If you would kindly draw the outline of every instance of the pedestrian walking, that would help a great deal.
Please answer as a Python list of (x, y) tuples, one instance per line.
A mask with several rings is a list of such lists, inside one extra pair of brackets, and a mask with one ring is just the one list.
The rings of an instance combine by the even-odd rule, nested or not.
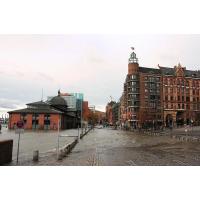
[(0, 135), (1, 133), (2, 126), (0, 122), (0, 124)]

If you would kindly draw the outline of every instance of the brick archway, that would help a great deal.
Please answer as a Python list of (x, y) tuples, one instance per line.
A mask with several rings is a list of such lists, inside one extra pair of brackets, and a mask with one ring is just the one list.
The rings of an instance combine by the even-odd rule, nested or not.
[(172, 111), (164, 111), (164, 119), (165, 127), (168, 127), (169, 125), (170, 122), (172, 126), (174, 126), (176, 121), (176, 112)]

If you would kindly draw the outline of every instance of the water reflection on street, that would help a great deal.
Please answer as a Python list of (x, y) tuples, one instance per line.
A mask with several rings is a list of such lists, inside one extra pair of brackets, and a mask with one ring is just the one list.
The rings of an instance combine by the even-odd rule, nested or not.
[[(200, 165), (200, 158), (199, 154), (200, 150), (200, 142), (180, 142), (175, 139), (171, 139), (170, 135), (158, 136), (154, 136), (142, 135), (135, 132), (131, 132), (119, 130), (114, 130), (105, 128), (107, 129), (96, 129), (92, 131), (81, 140), (70, 154), (62, 160), (58, 162), (54, 157), (49, 157), (41, 160), (37, 165), (70, 165), (75, 166), (79, 165), (83, 166), (87, 165), (92, 166), (130, 166), (153, 165)], [(34, 163), (24, 163), (24, 165), (31, 165)]]

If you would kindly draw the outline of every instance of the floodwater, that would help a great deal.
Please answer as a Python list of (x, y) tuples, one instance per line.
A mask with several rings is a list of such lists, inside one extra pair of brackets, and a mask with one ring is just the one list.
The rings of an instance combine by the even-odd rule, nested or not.
[[(25, 129), (24, 133), (20, 134), (19, 156), (19, 162), (21, 162), (27, 160), (31, 160), (33, 157), (33, 151), (39, 150), (40, 157), (43, 156), (51, 155), (51, 154), (56, 152), (56, 149), (58, 145), (58, 133), (57, 131), (26, 131)], [(15, 133), (15, 131), (9, 131), (8, 129), (4, 128), (3, 127), (1, 135), (0, 136), (0, 140), (13, 139), (13, 162), (15, 162), (17, 155), (17, 150), (19, 134)], [(59, 137), (59, 146), (61, 147), (71, 142), (75, 139), (79, 131), (76, 129), (72, 129), (68, 130), (62, 131), (59, 134), (61, 135), (65, 135), (76, 136), (74, 137)]]
[(199, 154), (200, 150), (200, 142), (180, 142), (175, 139), (172, 139), (169, 135), (161, 136), (153, 136), (143, 135), (133, 132), (128, 132), (119, 130), (103, 129), (95, 129), (94, 131), (90, 131), (76, 146), (70, 154), (61, 161), (57, 161), (55, 156), (47, 157), (40, 159), (40, 162), (36, 163), (25, 163), (22, 165), (54, 165), (77, 166), (146, 166), (159, 165), (166, 166), (183, 165), (183, 166), (190, 165), (200, 165), (200, 158)]

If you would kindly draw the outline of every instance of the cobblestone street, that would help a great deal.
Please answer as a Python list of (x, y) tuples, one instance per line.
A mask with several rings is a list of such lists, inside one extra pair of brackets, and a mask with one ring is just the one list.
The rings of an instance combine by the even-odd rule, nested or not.
[[(78, 166), (149, 166), (153, 165), (160, 166), (175, 166), (200, 165), (200, 142), (181, 142), (175, 139), (171, 139), (170, 135), (159, 136), (155, 136), (141, 135), (137, 133), (131, 132), (127, 132), (119, 130), (103, 129), (96, 129), (88, 133), (76, 146), (70, 154), (66, 156), (63, 160), (57, 161), (55, 153), (50, 156), (45, 157), (41, 158), (38, 163), (28, 162), (21, 163), (21, 165), (55, 165)], [(181, 132), (176, 130), (175, 130), (174, 134)]]

